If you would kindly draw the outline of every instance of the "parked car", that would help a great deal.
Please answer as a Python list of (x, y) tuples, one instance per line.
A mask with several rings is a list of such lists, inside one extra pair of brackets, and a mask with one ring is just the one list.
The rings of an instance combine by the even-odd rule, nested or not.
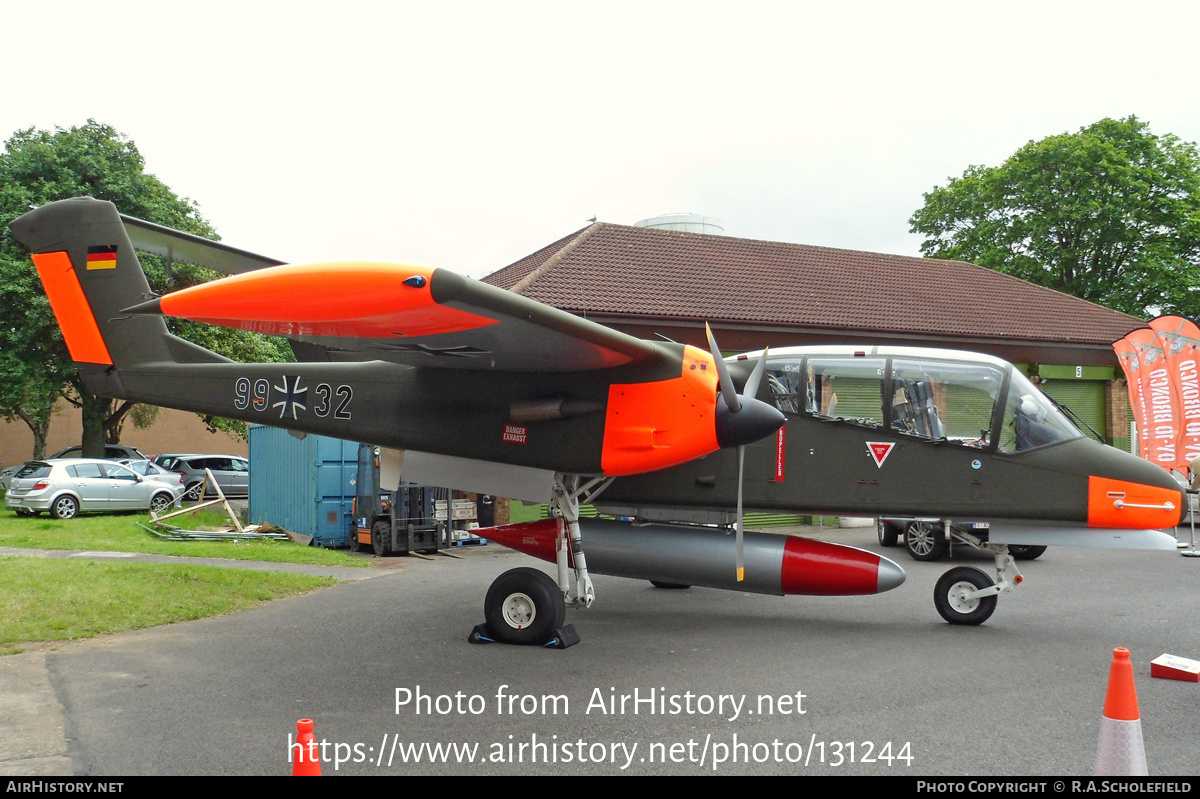
[[(900, 536), (904, 537), (904, 545), (913, 559), (920, 561), (937, 561), (943, 559), (949, 551), (950, 541), (942, 521), (927, 519), (881, 518), (877, 519), (877, 534), (880, 545), (886, 547), (898, 546)], [(1015, 560), (1033, 560), (1041, 556), (1047, 549), (1043, 546), (1009, 544), (1008, 549)], [(951, 525), (952, 534), (967, 533), (984, 541), (988, 539), (989, 524), (980, 522)]]
[(128, 467), (146, 479), (162, 482), (173, 488), (178, 488), (181, 496), (186, 487), (184, 483), (184, 478), (182, 474), (162, 467), (147, 459), (137, 460), (122, 459), (117, 462)]
[(13, 466), (7, 467), (0, 471), (0, 489), (1, 489), (7, 492), (12, 477), (22, 468), (23, 464), (19, 464)]
[(186, 453), (166, 453), (158, 455), (152, 459), (156, 465), (169, 470), (173, 470), (176, 462), (183, 458), (196, 457), (200, 454), (190, 452)]
[(127, 510), (150, 510), (162, 512), (177, 502), (182, 494), (182, 487), (145, 479), (126, 466), (111, 461), (98, 459), (61, 459), (26, 462), (13, 477), (5, 498), (6, 506), (20, 515), (34, 515), (47, 510), (53, 518), (70, 519), (81, 513), (108, 512)]
[[(248, 496), (249, 480), (248, 458), (234, 455), (195, 455), (179, 457), (169, 469), (183, 474), (185, 488), (185, 498), (194, 501), (201, 500), (201, 489), (205, 479), (205, 469), (209, 470), (225, 495), (238, 497)], [(216, 494), (215, 490), (211, 490), (207, 493)]]
[[(142, 453), (135, 447), (118, 444), (106, 444), (103, 459), (108, 460), (135, 459), (144, 459), (148, 457)], [(77, 445), (58, 451), (45, 460), (71, 458), (82, 458), (83, 445)]]

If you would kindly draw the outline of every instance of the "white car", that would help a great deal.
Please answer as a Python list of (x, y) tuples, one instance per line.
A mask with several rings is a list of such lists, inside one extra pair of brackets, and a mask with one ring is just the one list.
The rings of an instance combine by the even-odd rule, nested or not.
[(5, 498), (6, 506), (20, 515), (34, 515), (47, 510), (53, 518), (70, 519), (82, 513), (99, 513), (129, 510), (152, 510), (159, 513), (178, 503), (183, 487), (145, 478), (126, 466), (111, 461), (92, 459), (64, 459), (49, 461), (31, 461), (24, 464), (12, 478)]

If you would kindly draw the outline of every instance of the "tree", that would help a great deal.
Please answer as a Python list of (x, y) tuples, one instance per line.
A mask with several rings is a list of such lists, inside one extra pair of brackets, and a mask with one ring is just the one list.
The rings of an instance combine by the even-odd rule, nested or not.
[(1200, 314), (1200, 161), (1195, 144), (1183, 142), (1171, 135), (1154, 136), (1145, 123), (1132, 116), (1122, 120), (1104, 119), (1078, 131), (1029, 142), (998, 167), (971, 166), (960, 176), (924, 195), (925, 205), (910, 218), (911, 231), (926, 236), (920, 250), (929, 257), (973, 262), (1137, 316), (1159, 313)]
[[(144, 161), (133, 142), (109, 126), (90, 119), (85, 125), (51, 132), (28, 129), (13, 134), (0, 155), (0, 415), (9, 420), (22, 419), (34, 433), (35, 457), (44, 456), (46, 434), (55, 402), (60, 398), (82, 410), (85, 453), (102, 455), (104, 443), (118, 443), (124, 421), (136, 403), (119, 402), (87, 393), (73, 365), (27, 251), (10, 236), (9, 223), (30, 208), (61, 199), (85, 195), (112, 202), (124, 213), (212, 239), (218, 238), (193, 201), (177, 197), (164, 183), (145, 171)], [(260, 360), (290, 360), (286, 343), (242, 331), (208, 329), (194, 323), (170, 321), (173, 332), (231, 357), (250, 354)], [(161, 294), (171, 290), (164, 260), (143, 254), (140, 258), (152, 288)], [(213, 272), (177, 263), (172, 269), (175, 289), (212, 279)], [(244, 425), (226, 420), (205, 419), (209, 426), (244, 433)], [(142, 411), (143, 421), (154, 413)]]

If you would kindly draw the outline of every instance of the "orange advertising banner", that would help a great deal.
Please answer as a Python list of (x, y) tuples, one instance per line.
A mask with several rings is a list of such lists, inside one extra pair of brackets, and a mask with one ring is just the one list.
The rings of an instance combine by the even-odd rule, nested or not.
[(1160, 342), (1155, 331), (1148, 327), (1132, 331), (1124, 337), (1136, 348), (1139, 361), (1138, 381), (1145, 411), (1146, 441), (1141, 445), (1144, 458), (1169, 470), (1178, 468), (1179, 456), (1179, 439), (1181, 430), (1178, 401), (1170, 367), (1167, 362), (1165, 349)]
[(1165, 354), (1166, 361), (1172, 380), (1176, 404), (1175, 414), (1179, 421), (1179, 429), (1174, 467), (1181, 472), (1187, 473), (1191, 459), (1200, 456), (1200, 374), (1197, 367), (1200, 362), (1200, 327), (1186, 318), (1175, 316), (1161, 316), (1149, 322), (1149, 327), (1154, 330)]
[(1139, 454), (1144, 459), (1149, 459), (1148, 444), (1150, 439), (1147, 424), (1147, 414), (1144, 397), (1141, 390), (1141, 360), (1137, 348), (1126, 337), (1112, 343), (1119, 362), (1126, 376), (1128, 393), (1136, 430)]

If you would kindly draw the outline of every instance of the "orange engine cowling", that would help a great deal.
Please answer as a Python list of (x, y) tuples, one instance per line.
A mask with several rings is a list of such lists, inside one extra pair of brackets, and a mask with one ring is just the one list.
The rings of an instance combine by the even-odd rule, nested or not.
[(688, 345), (684, 351), (681, 376), (667, 380), (650, 382), (611, 385), (609, 389), (601, 463), (604, 474), (612, 476), (632, 475), (678, 465), (719, 449), (716, 432), (716, 402), (718, 377), (712, 354)]

